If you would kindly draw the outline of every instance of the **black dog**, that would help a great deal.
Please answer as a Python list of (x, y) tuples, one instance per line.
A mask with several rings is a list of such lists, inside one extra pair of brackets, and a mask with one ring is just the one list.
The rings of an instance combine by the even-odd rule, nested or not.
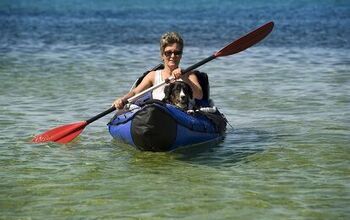
[(191, 88), (187, 83), (180, 81), (175, 81), (175, 82), (168, 85), (164, 88), (165, 97), (162, 101), (167, 103), (172, 104), (186, 111), (192, 109), (193, 96), (193, 92)]

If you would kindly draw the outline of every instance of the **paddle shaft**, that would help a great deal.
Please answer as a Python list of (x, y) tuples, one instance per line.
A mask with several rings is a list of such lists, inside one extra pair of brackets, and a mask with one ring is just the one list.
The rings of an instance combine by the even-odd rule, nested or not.
[[(212, 60), (218, 57), (231, 55), (242, 51), (250, 47), (259, 42), (263, 39), (272, 31), (274, 24), (273, 22), (269, 22), (255, 30), (232, 42), (223, 48), (219, 51), (197, 63), (193, 65), (182, 71), (182, 75), (187, 73)], [(116, 110), (116, 108), (114, 105), (105, 111), (85, 121), (78, 122), (57, 127), (38, 135), (33, 138), (32, 142), (36, 143), (40, 143), (47, 142), (51, 141), (64, 144), (69, 142), (79, 135), (82, 131), (87, 125), (112, 112)], [(164, 85), (174, 80), (173, 75), (157, 85), (153, 86), (134, 96), (126, 100), (124, 104), (133, 102), (146, 93), (151, 91)], [(149, 72), (160, 68), (159, 64), (151, 70), (144, 73), (143, 75), (145, 75)]]
[(113, 106), (111, 107), (105, 111), (87, 120), (86, 119), (86, 123), (87, 125), (95, 121), (116, 110), (115, 106)]
[(182, 71), (182, 75), (183, 75), (199, 67), (212, 60), (216, 58), (215, 54), (214, 54), (210, 56), (195, 64), (194, 64)]

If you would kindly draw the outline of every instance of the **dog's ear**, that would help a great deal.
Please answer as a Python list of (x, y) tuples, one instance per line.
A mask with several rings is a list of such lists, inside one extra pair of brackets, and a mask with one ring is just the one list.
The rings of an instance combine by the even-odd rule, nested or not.
[(172, 90), (174, 86), (174, 85), (172, 82), (170, 85), (169, 83), (166, 87), (165, 85), (164, 91), (165, 97), (164, 96), (163, 101), (168, 101), (170, 100), (170, 96), (172, 92)]

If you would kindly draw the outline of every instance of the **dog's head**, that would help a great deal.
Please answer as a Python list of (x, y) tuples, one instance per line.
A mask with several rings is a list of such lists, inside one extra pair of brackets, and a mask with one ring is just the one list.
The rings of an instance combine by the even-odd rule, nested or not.
[(175, 82), (170, 84), (166, 86), (164, 90), (165, 96), (163, 100), (164, 101), (168, 103), (172, 104), (184, 110), (188, 110), (189, 109), (190, 101), (192, 100), (193, 96), (193, 92), (191, 88), (187, 83), (181, 81), (177, 81)]

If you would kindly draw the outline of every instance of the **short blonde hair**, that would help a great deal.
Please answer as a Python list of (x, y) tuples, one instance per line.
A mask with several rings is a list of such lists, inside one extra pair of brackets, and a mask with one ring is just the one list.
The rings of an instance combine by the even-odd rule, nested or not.
[(179, 44), (181, 48), (182, 51), (184, 44), (182, 37), (176, 32), (167, 32), (161, 36), (160, 43), (160, 51), (162, 56), (166, 47), (175, 43)]

